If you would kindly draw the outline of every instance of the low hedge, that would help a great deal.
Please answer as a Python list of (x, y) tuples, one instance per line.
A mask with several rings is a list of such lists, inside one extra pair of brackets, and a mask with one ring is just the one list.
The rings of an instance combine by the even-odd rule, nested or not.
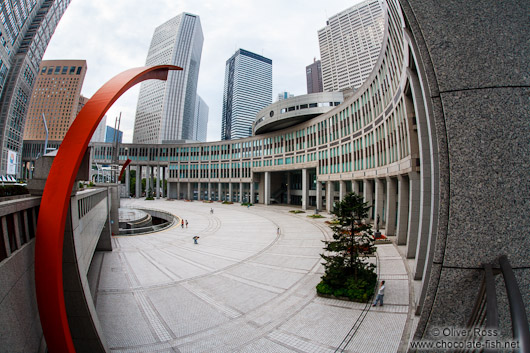
[(29, 193), (28, 189), (24, 186), (20, 185), (7, 185), (3, 186), (0, 186), (0, 197), (29, 194)]

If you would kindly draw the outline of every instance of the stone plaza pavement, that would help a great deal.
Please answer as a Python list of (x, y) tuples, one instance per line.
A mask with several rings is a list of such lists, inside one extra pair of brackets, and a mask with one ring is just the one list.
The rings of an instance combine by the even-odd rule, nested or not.
[[(321, 262), (322, 240), (332, 235), (324, 219), (311, 219), (305, 214), (292, 214), (287, 206), (253, 206), (248, 208), (239, 204), (227, 205), (212, 203), (158, 200), (151, 201), (122, 199), (122, 206), (165, 210), (189, 222), (188, 229), (177, 226), (155, 234), (113, 238), (114, 252), (96, 252), (91, 273), (95, 303), (104, 335), (112, 352), (305, 352), (334, 352), (347, 335), (366, 305), (362, 304), (316, 297), (315, 287), (323, 273)], [(386, 280), (385, 303), (383, 307), (372, 307), (344, 352), (369, 353), (398, 352), (401, 338), (410, 332), (409, 281), (405, 263), (393, 244), (378, 245), (379, 280)], [(196, 234), (201, 238), (196, 246), (192, 239)]]

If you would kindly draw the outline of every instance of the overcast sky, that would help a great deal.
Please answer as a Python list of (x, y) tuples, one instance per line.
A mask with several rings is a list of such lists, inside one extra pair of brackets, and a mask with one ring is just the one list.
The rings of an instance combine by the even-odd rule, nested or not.
[[(44, 60), (65, 59), (86, 59), (88, 68), (82, 91), (83, 95), (90, 97), (110, 78), (127, 69), (144, 65), (154, 28), (183, 12), (195, 14), (200, 17), (204, 37), (198, 87), (198, 93), (209, 107), (208, 141), (220, 140), (225, 62), (240, 48), (265, 56), (273, 61), (273, 102), (279, 92), (288, 91), (296, 95), (306, 94), (305, 66), (320, 58), (317, 31), (325, 26), (327, 18), (360, 2), (360, 0), (216, 0), (111, 0), (72, 0), (59, 24), (44, 56)], [(132, 137), (139, 84), (124, 94), (108, 112), (107, 125), (113, 126), (115, 118), (122, 111), (121, 129), (124, 133), (124, 142), (132, 142)]]

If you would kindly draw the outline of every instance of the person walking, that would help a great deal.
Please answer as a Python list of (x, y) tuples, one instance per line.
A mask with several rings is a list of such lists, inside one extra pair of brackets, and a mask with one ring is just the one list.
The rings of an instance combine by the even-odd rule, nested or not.
[(185, 222), (186, 228), (188, 228), (188, 222), (186, 219)]
[(210, 214), (213, 214), (214, 212), (213, 208), (210, 209)]
[(184, 220), (182, 220), (181, 223), (181, 228), (184, 228)]
[(199, 236), (195, 236), (193, 237), (194, 243), (194, 244), (198, 244), (198, 241), (197, 241), (199, 238)]
[(385, 286), (385, 281), (382, 281), (377, 295), (375, 300), (372, 306), (376, 306), (378, 301), (379, 303), (380, 301), (380, 306), (383, 306), (383, 302)]

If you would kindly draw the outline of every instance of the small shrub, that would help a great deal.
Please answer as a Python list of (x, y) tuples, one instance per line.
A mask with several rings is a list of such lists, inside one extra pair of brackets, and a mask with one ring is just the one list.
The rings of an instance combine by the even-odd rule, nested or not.
[(333, 294), (333, 289), (327, 284), (322, 281), (316, 286), (317, 293), (327, 295), (329, 295)]
[(233, 204), (233, 202), (231, 201), (223, 201), (222, 204)]
[(145, 200), (153, 200), (155, 199), (151, 196), (148, 197), (147, 196)]
[(84, 188), (84, 184), (81, 182), (80, 181), (78, 185), (79, 189), (83, 189)]
[(241, 206), (253, 206), (253, 204), (248, 202), (244, 202), (246, 203), (241, 203)]
[(29, 193), (28, 189), (24, 186), (20, 185), (7, 185), (3, 186), (0, 186), (0, 197), (10, 196), (19, 195), (29, 194)]
[(319, 214), (315, 214), (313, 215), (309, 215), (306, 217), (315, 218), (325, 218), (325, 217)]
[(295, 214), (305, 213), (305, 211), (299, 210), (291, 210), (288, 212)]

